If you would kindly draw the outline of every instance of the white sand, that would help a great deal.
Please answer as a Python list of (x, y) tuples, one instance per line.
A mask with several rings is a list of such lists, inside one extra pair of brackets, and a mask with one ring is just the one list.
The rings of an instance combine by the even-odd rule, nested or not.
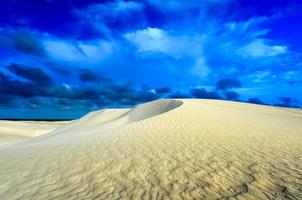
[(0, 200), (27, 199), (153, 199), (302, 199), (302, 112), (298, 110), (231, 102), (208, 100), (160, 100), (141, 105), (133, 109), (121, 109), (107, 110), (91, 113), (83, 118), (66, 124), (42, 125), (44, 132), (37, 131), (40, 124), (28, 126), (28, 122), (18, 122), (14, 125), (7, 122), (0, 122), (0, 143), (11, 141), (9, 145), (0, 146)]
[(12, 145), (28, 139), (42, 135), (50, 132), (61, 126), (65, 125), (69, 123), (68, 121), (56, 122), (47, 122), (25, 121), (8, 121), (0, 120), (0, 147)]

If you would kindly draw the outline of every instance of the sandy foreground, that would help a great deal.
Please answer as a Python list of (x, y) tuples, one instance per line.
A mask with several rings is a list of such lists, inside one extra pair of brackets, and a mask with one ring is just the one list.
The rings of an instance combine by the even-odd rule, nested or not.
[(29, 199), (139, 199), (302, 199), (302, 111), (298, 110), (214, 100), (158, 100), (130, 109), (108, 109), (91, 113), (78, 120), (67, 122), (0, 122), (0, 200)]

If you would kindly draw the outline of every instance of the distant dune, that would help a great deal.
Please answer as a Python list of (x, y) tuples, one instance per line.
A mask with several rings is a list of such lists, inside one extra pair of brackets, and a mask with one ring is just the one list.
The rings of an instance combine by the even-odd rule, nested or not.
[(0, 200), (29, 199), (33, 200), (50, 199), (211, 199), (302, 199), (302, 112), (299, 110), (215, 100), (195, 100), (159, 100), (143, 104), (131, 109), (107, 109), (91, 113), (78, 120), (67, 122), (18, 122), (0, 121)]

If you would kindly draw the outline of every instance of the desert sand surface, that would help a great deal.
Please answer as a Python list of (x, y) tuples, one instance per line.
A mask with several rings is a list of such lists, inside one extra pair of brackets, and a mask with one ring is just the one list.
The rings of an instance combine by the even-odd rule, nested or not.
[[(193, 100), (159, 100), (143, 104), (131, 109), (107, 109), (91, 113), (78, 120), (63, 124), (41, 124), (30, 125), (20, 123), (16, 125), (0, 122), (0, 142), (9, 140), (14, 141), (7, 145), (0, 146), (0, 200), (29, 199), (130, 199), (302, 199), (302, 112), (299, 110), (215, 100)], [(2, 137), (6, 134), (14, 137)], [(27, 138), (22, 140), (18, 136)]]
[(0, 120), (0, 147), (12, 145), (29, 139), (35, 137), (48, 133), (56, 129), (61, 126), (65, 125), (71, 122), (66, 121), (54, 122), (39, 121), (41, 122), (35, 121), (16, 121)]

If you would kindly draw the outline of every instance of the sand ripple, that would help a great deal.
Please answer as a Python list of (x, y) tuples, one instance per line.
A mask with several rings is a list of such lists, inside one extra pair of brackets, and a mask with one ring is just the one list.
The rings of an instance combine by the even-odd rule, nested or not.
[(145, 104), (131, 110), (107, 110), (93, 113), (81, 119), (65, 125), (45, 135), (8, 147), (0, 149), (0, 200), (27, 199), (161, 199), (302, 199), (302, 117), (301, 112), (271, 107), (231, 102), (203, 100), (161, 100)]

